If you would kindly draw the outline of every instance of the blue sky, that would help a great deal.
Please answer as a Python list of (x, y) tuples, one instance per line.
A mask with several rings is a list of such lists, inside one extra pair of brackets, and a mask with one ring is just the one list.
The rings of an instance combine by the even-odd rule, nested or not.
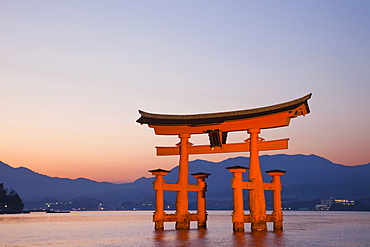
[[(0, 83), (1, 87), (0, 160), (13, 166), (24, 166), (47, 175), (76, 178), (85, 177), (101, 181), (123, 182), (148, 175), (147, 170), (159, 167), (170, 168), (177, 164), (177, 157), (155, 157), (155, 145), (172, 145), (178, 142), (178, 137), (155, 136), (152, 130), (135, 122), (139, 115), (138, 108), (150, 112), (179, 114), (213, 112), (253, 108), (285, 102), (313, 92), (313, 97), (309, 102), (312, 112), (307, 116), (294, 119), (289, 127), (263, 131), (260, 136), (269, 139), (291, 138), (288, 150), (261, 153), (317, 154), (339, 164), (356, 165), (370, 162), (369, 100), (370, 82), (370, 1), (128, 1), (16, 1), (0, 1), (0, 30)], [(228, 157), (247, 154), (233, 154), (190, 157), (218, 161)], [(244, 133), (230, 135), (231, 140), (238, 142), (248, 136)], [(191, 138), (195, 144), (206, 144), (207, 136)]]

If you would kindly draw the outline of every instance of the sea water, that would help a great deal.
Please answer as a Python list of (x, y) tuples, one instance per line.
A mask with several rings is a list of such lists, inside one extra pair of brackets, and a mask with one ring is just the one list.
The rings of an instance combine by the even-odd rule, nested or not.
[(250, 232), (250, 224), (245, 224), (246, 232), (236, 233), (232, 232), (231, 211), (208, 211), (208, 229), (196, 230), (196, 222), (191, 222), (191, 230), (174, 230), (174, 223), (165, 223), (165, 231), (153, 231), (152, 212), (144, 211), (96, 211), (90, 212), (82, 211), (67, 213), (36, 213), (13, 215), (0, 215), (0, 246), (213, 246), (296, 246), (370, 246), (370, 212), (342, 212), (320, 211), (284, 211), (284, 230), (280, 232), (272, 232), (272, 223), (268, 223), (269, 232), (254, 233)]

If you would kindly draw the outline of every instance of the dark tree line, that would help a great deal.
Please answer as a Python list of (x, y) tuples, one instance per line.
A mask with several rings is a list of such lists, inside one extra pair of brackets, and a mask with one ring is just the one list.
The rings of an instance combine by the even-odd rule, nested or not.
[(0, 212), (15, 212), (22, 211), (24, 208), (24, 204), (17, 192), (12, 189), (8, 190), (9, 189), (5, 188), (3, 183), (0, 183)]

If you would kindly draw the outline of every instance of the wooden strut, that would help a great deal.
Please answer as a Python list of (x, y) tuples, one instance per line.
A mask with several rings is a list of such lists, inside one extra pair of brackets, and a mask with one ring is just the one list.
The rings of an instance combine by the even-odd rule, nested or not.
[[(250, 145), (248, 141), (244, 143), (239, 143), (223, 144), (222, 147), (215, 147), (212, 149), (210, 149), (209, 145), (203, 145), (191, 146), (193, 145), (188, 146), (188, 154), (209, 154), (218, 153), (241, 152), (246, 152), (250, 151)], [(276, 150), (287, 149), (288, 145), (289, 138), (284, 139), (268, 141), (259, 140), (257, 144), (259, 152), (260, 151)], [(178, 155), (180, 154), (180, 148), (177, 146), (173, 147), (156, 147), (157, 152), (157, 156)]]

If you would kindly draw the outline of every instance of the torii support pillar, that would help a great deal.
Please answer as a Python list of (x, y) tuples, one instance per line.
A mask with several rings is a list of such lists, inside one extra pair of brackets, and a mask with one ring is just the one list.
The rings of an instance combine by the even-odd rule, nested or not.
[(232, 215), (233, 231), (236, 232), (244, 232), (244, 209), (243, 188), (243, 182), (242, 173), (246, 172), (248, 168), (247, 167), (239, 166), (234, 166), (232, 167), (227, 167), (228, 170), (233, 173), (233, 177), (231, 182), (231, 186), (233, 189), (233, 211)]
[(197, 227), (200, 228), (207, 228), (206, 222), (207, 220), (206, 204), (205, 193), (207, 189), (207, 186), (205, 180), (210, 174), (208, 173), (199, 172), (199, 173), (190, 174), (194, 177), (197, 178), (197, 187), (198, 185), (199, 189), (197, 192), (197, 208), (198, 222)]
[(163, 176), (167, 175), (170, 171), (168, 171), (161, 169), (158, 169), (154, 170), (150, 170), (151, 174), (156, 176), (156, 180), (153, 182), (153, 186), (156, 192), (155, 196), (156, 196), (155, 212), (153, 218), (154, 223), (155, 221), (155, 230), (164, 230), (164, 186), (165, 180), (164, 182)]
[(283, 219), (282, 207), (281, 194), (282, 186), (280, 177), (284, 175), (285, 171), (274, 169), (275, 170), (270, 170), (265, 172), (269, 175), (272, 176), (273, 180), (272, 179), (273, 189), (273, 211), (272, 215), (274, 216), (274, 220), (273, 225), (275, 231), (283, 230), (283, 223), (282, 225)]

